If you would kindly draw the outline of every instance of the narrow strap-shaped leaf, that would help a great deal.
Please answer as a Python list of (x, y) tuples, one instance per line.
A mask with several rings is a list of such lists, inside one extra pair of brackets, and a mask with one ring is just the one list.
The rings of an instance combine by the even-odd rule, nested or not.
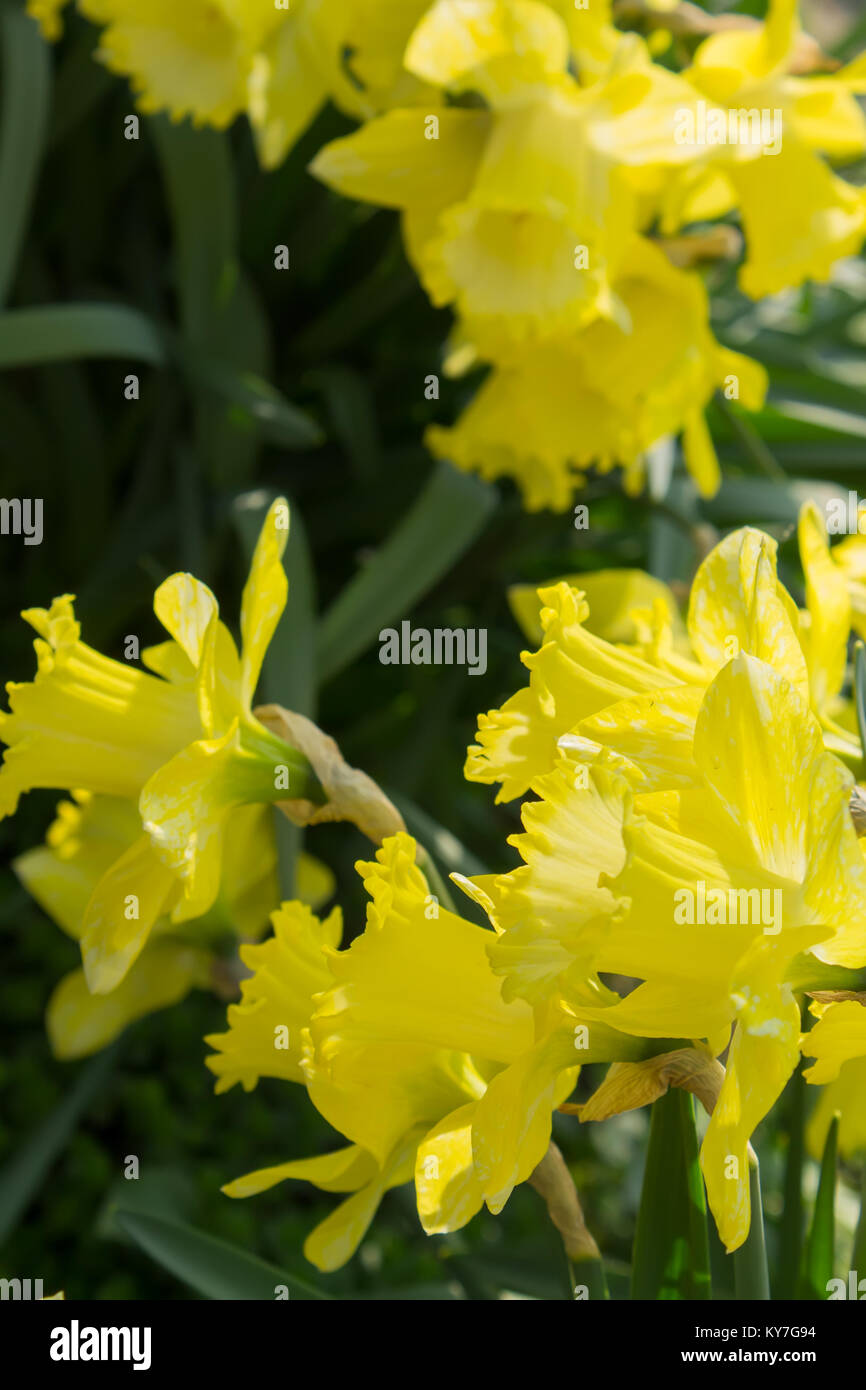
[(99, 358), (124, 358), (160, 366), (167, 361), (167, 345), (159, 329), (148, 317), (133, 309), (111, 304), (72, 304), (43, 306), (0, 313), (0, 369), (31, 366), (60, 361)]
[(312, 418), (291, 403), (271, 384), (254, 372), (238, 369), (228, 364), (178, 346), (177, 355), (188, 380), (204, 391), (222, 398), (251, 418), (263, 439), (288, 449), (311, 448), (321, 444), (323, 437), (322, 431)]
[(788, 479), (784, 471), (754, 425), (743, 412), (735, 408), (724, 396), (721, 392), (716, 392), (715, 402), (725, 417), (746, 458), (750, 461), (758, 473), (775, 482), (785, 484)]
[(635, 1235), (632, 1274), (632, 1298), (642, 1300), (705, 1300), (711, 1296), (710, 1269), (706, 1202), (698, 1158), (698, 1147), (692, 1096), (673, 1087), (653, 1105), (640, 1208)]
[(116, 1214), (117, 1223), (151, 1259), (204, 1297), (216, 1300), (275, 1300), (279, 1286), (285, 1286), (291, 1298), (306, 1301), (331, 1299), (329, 1292), (206, 1233), (168, 1219), (120, 1209)]
[(803, 1237), (804, 1231), (802, 1193), (802, 1177), (804, 1157), (804, 1128), (806, 1083), (799, 1068), (791, 1080), (791, 1098), (788, 1114), (788, 1151), (785, 1171), (783, 1201), (778, 1257), (778, 1272), (774, 1284), (774, 1297), (781, 1299), (795, 1299), (798, 1294), (803, 1255)]
[(866, 1164), (864, 1164), (861, 1185), (861, 1202), (858, 1222), (855, 1234), (853, 1250), (850, 1267), (858, 1273), (858, 1279), (866, 1279)]
[(750, 1229), (746, 1241), (733, 1255), (735, 1291), (737, 1300), (754, 1301), (766, 1301), (770, 1299), (770, 1293), (759, 1164), (756, 1156), (749, 1155), (750, 1202), (751, 1210)]
[(18, 6), (3, 0), (0, 10), (0, 43), (2, 50), (0, 113), (0, 306), (6, 302), (16, 269), (30, 211), (40, 159), (44, 146), (49, 102), (50, 70), (48, 52), (35, 22)]
[(812, 1222), (807, 1243), (804, 1273), (804, 1296), (808, 1299), (823, 1301), (827, 1299), (829, 1281), (833, 1278), (835, 1242), (835, 1194), (837, 1170), (839, 1115), (835, 1114), (829, 1127), (822, 1157), (820, 1175)]
[(175, 271), (184, 333), (189, 342), (201, 345), (210, 342), (217, 318), (234, 291), (237, 278), (236, 246), (237, 230), (234, 178), (226, 135), (213, 130), (195, 130), (188, 122), (178, 124), (161, 115), (149, 121), (163, 173), (174, 230)]
[(373, 558), (339, 596), (325, 616), (320, 628), (319, 669), (323, 681), (346, 667), (376, 639), (381, 629), (392, 621), (407, 617), (413, 606), (450, 569), (474, 541), (495, 506), (498, 496), (492, 487), (446, 463), (441, 463), (406, 516)]
[(49, 1169), (68, 1142), (83, 1114), (104, 1085), (116, 1061), (119, 1047), (115, 1044), (98, 1055), (81, 1070), (74, 1084), (64, 1098), (52, 1111), (0, 1172), (0, 1244), (11, 1232), (38, 1191)]

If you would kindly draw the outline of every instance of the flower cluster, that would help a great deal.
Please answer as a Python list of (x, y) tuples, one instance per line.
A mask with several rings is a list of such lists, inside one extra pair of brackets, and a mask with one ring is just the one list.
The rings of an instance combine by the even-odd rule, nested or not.
[[(524, 863), (509, 873), (454, 880), (485, 910), (493, 931), (471, 924), (442, 902), (418, 866), (415, 843), (405, 834), (387, 838), (374, 863), (357, 865), (370, 898), (365, 930), (343, 951), (338, 910), (322, 923), (296, 902), (274, 914), (275, 938), (241, 953), (251, 972), (224, 1034), (210, 1037), (218, 1090), (271, 1075), (304, 1084), (316, 1108), (352, 1143), (334, 1153), (253, 1172), (224, 1189), (233, 1197), (249, 1196), (290, 1177), (351, 1195), (309, 1238), (305, 1253), (324, 1270), (340, 1265), (359, 1243), (385, 1190), (414, 1176), (420, 1220), (428, 1232), (455, 1231), (485, 1205), (496, 1213), (545, 1158), (557, 1107), (595, 1121), (654, 1100), (672, 1084), (692, 1090), (712, 1113), (701, 1156), (711, 1209), (729, 1251), (748, 1235), (750, 1135), (777, 1100), (803, 1053), (816, 1059), (806, 1079), (829, 1085), (812, 1121), (812, 1143), (819, 1145), (834, 1110), (843, 1109), (842, 1145), (849, 1153), (866, 1143), (861, 1087), (866, 1065), (866, 996), (842, 988), (866, 968), (866, 861), (849, 804), (863, 760), (850, 703), (842, 694), (852, 610), (848, 581), (829, 547), (819, 512), (810, 504), (801, 514), (800, 537), (808, 606), (800, 611), (777, 577), (775, 542), (750, 528), (730, 535), (707, 557), (693, 584), (686, 626), (670, 593), (647, 576), (600, 574), (586, 580), (600, 601), (596, 626), (586, 594), (567, 581), (540, 591), (526, 619), (544, 632), (528, 688), (483, 720), (466, 768), (469, 779), (500, 783), (500, 798), (535, 793), (522, 808), (523, 832), (511, 840)], [(611, 1062), (607, 1077), (583, 1106), (568, 1102), (582, 1064)], [(820, 1021), (801, 1034), (801, 1002), (808, 994)], [(624, 613), (615, 592), (639, 601)]]
[[(454, 427), (428, 429), (430, 450), (488, 478), (513, 477), (528, 508), (565, 509), (588, 469), (622, 468), (627, 489), (642, 487), (647, 450), (666, 437), (682, 435), (684, 458), (702, 494), (711, 495), (719, 486), (719, 469), (704, 411), (717, 388), (750, 410), (760, 408), (767, 384), (763, 367), (721, 346), (712, 335), (708, 291), (695, 263), (721, 254), (711, 225), (737, 217), (746, 246), (739, 284), (753, 298), (829, 277), (838, 260), (857, 251), (866, 236), (865, 193), (833, 171), (866, 153), (866, 121), (856, 96), (866, 90), (864, 60), (835, 71), (800, 28), (795, 0), (771, 0), (765, 23), (744, 17), (716, 32), (710, 17), (687, 66), (672, 70), (679, 48), (663, 26), (646, 38), (615, 28), (611, 0), (292, 0), (189, 0), (182, 6), (134, 0), (78, 0), (81, 11), (103, 28), (99, 51), (106, 64), (131, 77), (142, 107), (221, 126), (246, 111), (265, 166), (276, 165), (327, 98), (363, 124), (357, 132), (323, 147), (311, 165), (315, 175), (345, 195), (400, 211), (407, 254), (434, 305), (453, 307), (457, 322), (445, 356), (445, 372), (457, 376), (483, 365), (488, 374)], [(30, 0), (30, 10), (54, 36), (63, 0)]]
[[(847, 656), (866, 544), (859, 536), (831, 549), (821, 512), (807, 503), (798, 526), (806, 605), (801, 610), (778, 578), (776, 542), (750, 527), (729, 535), (707, 556), (694, 579), (685, 620), (667, 586), (638, 572), (608, 571), (512, 595), (514, 609), (541, 646), (524, 657), (530, 684), (481, 720), (465, 775), (524, 801), (517, 869), (454, 881), (488, 918), (488, 927), (459, 915), (428, 856), (369, 778), (346, 771), (333, 744), (320, 757), (309, 723), (275, 706), (250, 709), (263, 657), (287, 597), (282, 558), (289, 512), (280, 498), (266, 516), (242, 599), (240, 654), (207, 587), (185, 573), (159, 586), (153, 607), (171, 638), (141, 653), (146, 671), (100, 655), (81, 642), (69, 596), (25, 615), (38, 632), (36, 680), (8, 687), (12, 711), (1, 718), (0, 807), (9, 815), (26, 789), (49, 786), (69, 791), (43, 846), (21, 855), (15, 868), (36, 899), (81, 946), (83, 967), (59, 984), (48, 1009), (48, 1031), (61, 1057), (97, 1050), (137, 1017), (180, 1000), (192, 986), (218, 986), (220, 935), (251, 941), (222, 975), (243, 980), (225, 1032), (208, 1037), (218, 1092), (270, 1076), (303, 1085), (316, 1109), (349, 1143), (334, 1152), (253, 1171), (225, 1187), (231, 1197), (248, 1196), (292, 1178), (347, 1196), (307, 1240), (307, 1257), (325, 1271), (339, 1267), (355, 1252), (386, 1189), (414, 1179), (420, 1221), (428, 1233), (459, 1230), (485, 1205), (494, 1213), (549, 1160), (553, 1113), (559, 1109), (591, 1122), (653, 1101), (673, 1084), (694, 1092), (711, 1114), (701, 1157), (711, 1209), (729, 1251), (748, 1236), (750, 1137), (805, 1054), (810, 1082), (827, 1086), (811, 1122), (815, 1146), (839, 1109), (843, 1150), (866, 1145), (861, 1089), (866, 1063), (866, 859), (854, 812), (864, 758), (847, 684)], [(369, 898), (365, 927), (344, 949), (340, 908), (321, 921), (312, 909), (331, 894), (326, 870), (303, 860), (299, 898), (279, 906), (270, 805), (276, 801), (304, 821), (350, 818), (380, 845), (374, 861), (356, 865)], [(582, 1105), (570, 1100), (584, 1065), (609, 1064), (607, 1075)], [(570, 1252), (579, 1259), (598, 1254), (587, 1232)], [(818, 1023), (801, 1033), (801, 1005), (808, 996)]]

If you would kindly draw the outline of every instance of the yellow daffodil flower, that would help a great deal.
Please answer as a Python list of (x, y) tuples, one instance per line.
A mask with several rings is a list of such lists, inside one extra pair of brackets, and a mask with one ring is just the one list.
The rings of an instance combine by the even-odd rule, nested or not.
[(803, 1053), (817, 1060), (803, 1073), (807, 1082), (823, 1087), (818, 1102), (810, 1117), (807, 1129), (807, 1143), (813, 1155), (820, 1158), (832, 1116), (839, 1112), (839, 1147), (844, 1156), (853, 1158), (861, 1157), (866, 1147), (866, 1008), (862, 997), (828, 1004), (812, 1004), (811, 1009), (818, 1017), (818, 1022), (802, 1037), (801, 1046)]
[(623, 324), (600, 317), (572, 337), (525, 347), (518, 352), (498, 351), (496, 365), (454, 428), (430, 427), (425, 440), (434, 453), (487, 478), (512, 477), (519, 483), (526, 508), (566, 510), (586, 471), (593, 466), (603, 472), (622, 465), (626, 490), (636, 492), (643, 486), (645, 454), (652, 445), (672, 434), (682, 434), (685, 460), (702, 494), (711, 495), (718, 489), (721, 474), (703, 412), (716, 389), (735, 379), (744, 405), (759, 409), (766, 389), (766, 373), (754, 362), (719, 346), (709, 329), (707, 293), (698, 275), (674, 268), (656, 246), (636, 237), (613, 288), (626, 316)]
[(823, 156), (851, 163), (866, 152), (866, 119), (855, 97), (866, 90), (866, 66), (861, 59), (836, 73), (807, 76), (797, 74), (803, 39), (796, 0), (770, 0), (766, 23), (756, 28), (730, 30), (710, 36), (697, 49), (692, 67), (683, 75), (711, 102), (726, 112), (754, 113), (773, 126), (772, 144), (757, 158), (739, 158), (736, 146), (724, 171), (717, 163), (693, 191), (678, 219), (686, 223), (707, 212), (699, 206), (711, 178), (715, 197), (711, 215), (717, 216), (737, 205), (744, 228), (748, 254), (739, 279), (744, 291), (755, 298), (800, 285), (805, 280), (827, 281), (837, 261), (858, 251), (866, 235), (866, 198), (863, 191), (835, 174)]
[[(548, 1152), (553, 1111), (568, 1097), (583, 1062), (639, 1059), (659, 1047), (593, 1019), (587, 1028), (567, 1001), (552, 996), (534, 1010), (517, 989), (503, 993), (490, 963), (497, 944), (506, 937), (472, 925), (438, 903), (417, 863), (414, 840), (402, 833), (386, 839), (374, 863), (357, 865), (371, 899), (364, 933), (345, 951), (336, 950), (342, 927), (336, 912), (324, 924), (291, 903), (274, 915), (275, 939), (241, 953), (254, 975), (242, 985), (243, 1003), (229, 1009), (229, 1033), (206, 1039), (220, 1054), (207, 1060), (222, 1091), (239, 1081), (249, 1090), (263, 1074), (305, 1083), (316, 1108), (353, 1143), (336, 1153), (261, 1169), (228, 1185), (229, 1196), (249, 1196), (288, 1178), (308, 1180), (327, 1190), (354, 1193), (308, 1240), (305, 1254), (322, 1269), (333, 1269), (350, 1257), (371, 1221), (383, 1191), (414, 1176), (419, 1215), (427, 1233), (459, 1230), (484, 1204), (499, 1213), (515, 1185), (528, 1179)], [(619, 997), (592, 979), (577, 993), (583, 1001), (615, 1003)], [(495, 917), (486, 881), (463, 882), (463, 888)]]
[(696, 99), (690, 85), (650, 62), (636, 35), (624, 40), (610, 62), (608, 77), (583, 88), (568, 72), (569, 36), (564, 20), (539, 0), (439, 0), (416, 28), (405, 55), (408, 70), (449, 92), (480, 95), (484, 108), (440, 104), (435, 109), (393, 110), (352, 135), (324, 147), (311, 166), (314, 173), (344, 194), (401, 210), (408, 253), (435, 305), (454, 304), (480, 353), (490, 358), (501, 344), (568, 334), (599, 316), (627, 326), (629, 314), (613, 287), (636, 231), (654, 218), (651, 192), (664, 186), (666, 169), (698, 156), (674, 141), (673, 111)]
[[(306, 1255), (323, 1269), (335, 1268), (349, 1257), (364, 1234), (384, 1190), (414, 1175), (420, 1216), (427, 1232), (454, 1230), (468, 1222), (486, 1199), (497, 1209), (504, 1201), (500, 1171), (507, 1167), (511, 1185), (528, 1177), (546, 1152), (552, 1111), (573, 1087), (577, 1060), (572, 1032), (560, 1032), (555, 1067), (547, 1055), (545, 1076), (536, 1055), (532, 1009), (521, 1000), (504, 1001), (486, 954), (493, 934), (465, 921), (439, 904), (415, 861), (415, 841), (403, 833), (386, 839), (374, 863), (357, 865), (371, 899), (364, 933), (344, 952), (336, 949), (342, 930), (338, 912), (322, 923), (293, 903), (274, 914), (275, 938), (261, 946), (242, 949), (243, 959), (255, 973), (242, 986), (243, 1002), (229, 1010), (229, 1032), (207, 1040), (219, 1053), (208, 1060), (222, 1091), (239, 1080), (249, 1090), (263, 1074), (305, 1083), (316, 1107), (352, 1144), (324, 1158), (278, 1165), (241, 1178), (224, 1189), (232, 1196), (248, 1196), (286, 1178), (303, 1178), (327, 1189), (354, 1193), (307, 1241)], [(489, 1107), (476, 1124), (478, 1104), (496, 1074), (507, 1075), (508, 1098), (518, 1090), (526, 1103), (517, 1117), (509, 1104), (510, 1134), (497, 1148), (496, 1171), (474, 1165), (476, 1139), (482, 1152), (506, 1110)]]
[[(690, 752), (695, 720), (703, 691), (724, 663), (742, 651), (755, 655), (785, 674), (819, 717), (827, 747), (854, 764), (862, 757), (849, 703), (837, 695), (844, 675), (851, 610), (840, 573), (827, 558), (826, 535), (814, 506), (805, 506), (800, 521), (801, 556), (807, 579), (807, 608), (801, 613), (777, 577), (776, 541), (751, 527), (724, 538), (700, 565), (691, 588), (685, 629), (678, 619), (673, 595), (654, 592), (650, 604), (630, 610), (633, 641), (622, 641), (622, 626), (602, 636), (577, 581), (539, 589), (533, 606), (523, 593), (520, 606), (543, 631), (540, 650), (521, 658), (530, 671), (530, 684), (497, 709), (479, 717), (477, 741), (469, 750), (465, 773), (469, 780), (501, 784), (498, 801), (522, 796), (535, 779), (553, 769), (562, 741), (572, 741), (590, 762), (600, 748), (625, 758), (641, 771), (646, 792), (691, 785), (694, 772)], [(599, 593), (602, 619), (610, 614), (618, 590), (613, 573)], [(621, 582), (633, 589), (634, 580), (628, 576)]]
[[(68, 1061), (102, 1049), (134, 1020), (180, 1001), (193, 987), (212, 988), (219, 959), (211, 947), (217, 936), (230, 933), (249, 940), (259, 937), (267, 925), (270, 909), (278, 894), (276, 842), (269, 807), (244, 805), (232, 815), (219, 898), (205, 917), (177, 928), (165, 917), (156, 920), (151, 938), (120, 985), (109, 994), (90, 994), (82, 968), (69, 973), (54, 990), (46, 1011), (47, 1030), (55, 1056)], [(140, 819), (134, 802), (79, 792), (74, 801), (62, 802), (43, 846), (23, 853), (12, 863), (16, 875), (45, 912), (72, 938), (80, 941), (87, 905), (99, 880), (140, 835)], [(301, 854), (298, 865), (298, 895), (315, 908), (333, 894), (331, 871), (310, 856)]]
[(253, 557), (241, 608), (242, 653), (238, 654), (211, 591), (188, 574), (173, 575), (157, 589), (153, 608), (173, 639), (142, 654), (153, 675), (104, 657), (81, 642), (70, 596), (55, 601), (50, 610), (31, 610), (24, 615), (40, 634), (35, 643), (39, 667), (34, 683), (8, 685), (11, 713), (0, 716), (0, 737), (8, 746), (0, 773), (0, 815), (13, 813), (21, 792), (33, 787), (55, 787), (137, 799), (142, 824), (139, 835), (97, 882), (84, 914), (81, 935), (85, 974), (92, 993), (107, 993), (118, 985), (145, 945), (156, 920), (166, 914), (176, 923), (205, 915), (219, 895), (227, 819), (236, 807), (318, 794), (306, 760), (252, 716), (251, 703), (265, 652), (286, 602), (287, 582), (281, 559), (288, 533), (288, 507), (278, 498), (266, 518)]
[[(391, 105), (423, 100), (428, 89), (402, 67), (403, 53), (415, 23), (427, 7), (427, 0), (298, 0), (278, 5), (272, 0), (184, 0), (180, 6), (161, 0), (78, 0), (78, 9), (102, 29), (97, 57), (110, 69), (130, 79), (142, 113), (165, 111), (176, 121), (188, 115), (195, 124), (224, 128), (242, 113), (249, 116), (262, 165), (276, 168), (330, 97), (350, 114), (364, 119)], [(66, 0), (28, 0), (28, 12), (39, 21), (46, 39), (56, 39), (61, 32), (60, 13)]]
[(702, 1148), (702, 1165), (718, 1230), (729, 1251), (741, 1245), (749, 1230), (748, 1139), (781, 1092), (799, 1056), (799, 1010), (789, 978), (798, 956), (855, 969), (866, 963), (866, 865), (848, 810), (852, 775), (823, 746), (820, 727), (793, 684), (764, 662), (743, 653), (721, 669), (704, 696), (695, 730), (694, 755), (702, 785), (667, 798), (664, 820), (626, 804), (624, 824), (625, 866), (615, 880), (602, 879), (622, 902), (609, 931), (601, 936), (595, 963), (598, 971), (629, 974), (643, 982), (616, 1006), (582, 1010), (613, 1028), (640, 1035), (705, 1039), (716, 1054), (727, 1045), (730, 1026), (735, 1023), (724, 1083)]

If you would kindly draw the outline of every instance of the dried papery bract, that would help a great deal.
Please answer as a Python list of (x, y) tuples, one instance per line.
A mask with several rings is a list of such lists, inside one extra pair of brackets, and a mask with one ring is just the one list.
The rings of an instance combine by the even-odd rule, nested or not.
[(303, 826), (343, 820), (352, 821), (373, 843), (380, 844), (384, 838), (405, 830), (405, 824), (398, 810), (369, 776), (347, 764), (334, 740), (324, 733), (309, 719), (273, 704), (257, 708), (255, 713), (260, 722), (306, 756), (321, 784), (326, 798), (323, 805), (307, 800), (282, 800), (276, 804), (293, 823)]

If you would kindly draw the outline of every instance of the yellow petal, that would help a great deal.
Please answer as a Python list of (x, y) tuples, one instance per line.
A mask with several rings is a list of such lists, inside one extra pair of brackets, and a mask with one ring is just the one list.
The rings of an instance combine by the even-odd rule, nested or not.
[(697, 722), (694, 747), (695, 759), (717, 800), (754, 851), (756, 863), (779, 876), (799, 882), (804, 881), (807, 859), (807, 823), (802, 811), (809, 806), (813, 765), (823, 750), (820, 729), (791, 683), (763, 662), (743, 653), (721, 670), (709, 688)]
[(517, 1061), (494, 1077), (478, 1104), (473, 1125), (472, 1144), (477, 1176), (488, 1208), (496, 1215), (504, 1207), (514, 1187), (527, 1179), (546, 1153), (550, 1140), (553, 1110), (572, 1090), (576, 1076), (575, 1062), (584, 1058), (575, 1051), (573, 1035), (564, 1029), (549, 1035), (523, 1054)]
[(285, 606), (288, 593), (288, 582), (282, 560), (289, 534), (289, 508), (284, 498), (277, 498), (271, 506), (263, 524), (251, 561), (249, 576), (243, 592), (241, 609), (242, 667), (240, 698), (244, 709), (249, 711), (258, 680), (263, 660)]
[(326, 954), (338, 945), (342, 932), (342, 918), (338, 907), (322, 922), (299, 902), (284, 903), (273, 915), (274, 936), (260, 945), (243, 947), (241, 953), (245, 965), (254, 973), (241, 984), (242, 1003), (228, 1007), (229, 1032), (204, 1039), (219, 1055), (207, 1057), (206, 1064), (217, 1077), (216, 1092), (221, 1093), (240, 1081), (246, 1091), (252, 1090), (263, 1075), (304, 1083), (301, 1065), (304, 1048), (303, 1032), (310, 1020), (314, 996), (329, 986), (331, 977)]
[(168, 909), (176, 889), (175, 877), (154, 852), (147, 836), (141, 836), (114, 863), (98, 882), (90, 898), (83, 918), (81, 943), (84, 971), (89, 989), (95, 994), (107, 994), (120, 984), (143, 949), (155, 923)]
[(366, 1185), (377, 1175), (378, 1169), (373, 1157), (357, 1146), (352, 1145), (337, 1151), (308, 1159), (291, 1161), (252, 1172), (225, 1185), (221, 1190), (231, 1198), (245, 1198), (269, 1189), (287, 1179), (307, 1181), (322, 1190), (336, 1192), (353, 1192)]
[(44, 37), (49, 40), (57, 39), (63, 30), (60, 15), (68, 0), (27, 0), (26, 12), (38, 21)]
[(750, 527), (732, 533), (716, 546), (700, 566), (693, 583), (689, 602), (688, 625), (692, 644), (702, 663), (713, 673), (743, 650), (780, 670), (795, 685), (804, 699), (808, 699), (808, 675), (798, 636), (792, 621), (790, 600), (779, 585), (776, 570), (776, 543), (768, 536)]
[(103, 0), (79, 0), (79, 7), (86, 16), (107, 25), (100, 38), (99, 55), (108, 68), (130, 78), (140, 111), (149, 113), (166, 109), (175, 120), (190, 114), (195, 124), (208, 123), (224, 128), (243, 109), (249, 63), (242, 34), (228, 16), (204, 0), (185, 0), (181, 7), (168, 0), (150, 0), (145, 8), (136, 0), (113, 0), (110, 6)]
[(851, 1060), (866, 1057), (866, 1008), (856, 1001), (843, 1001), (827, 1008), (821, 1018), (802, 1040), (802, 1052), (817, 1059), (803, 1074), (810, 1083), (823, 1085), (835, 1080), (840, 1074), (841, 1068)]
[[(510, 837), (525, 863), (513, 872), (485, 881), (489, 911), (501, 935), (489, 941), (488, 954), (495, 973), (504, 977), (503, 998), (521, 997), (536, 1003), (567, 969), (582, 974), (591, 974), (599, 942), (616, 903), (608, 888), (598, 886), (601, 873), (615, 875), (625, 859), (621, 833), (624, 802), (614, 778), (602, 768), (580, 769), (564, 760), (554, 772), (536, 781), (532, 787), (540, 799), (523, 805), (522, 816), (525, 834)], [(588, 774), (576, 783), (578, 770)], [(581, 845), (580, 856), (574, 854), (574, 845)]]
[(564, 71), (568, 60), (568, 35), (562, 21), (549, 9), (533, 0), (470, 0), (436, 0), (414, 31), (405, 54), (406, 67), (424, 80), (440, 87), (472, 85), (477, 90), (482, 76), (474, 71), (497, 59), (519, 57), (520, 69), (528, 77), (545, 72)]
[(111, 993), (94, 995), (88, 989), (84, 971), (79, 969), (66, 976), (54, 990), (46, 1010), (46, 1025), (53, 1052), (60, 1060), (71, 1060), (87, 1056), (106, 1046), (130, 1024), (143, 1017), (179, 1002), (193, 987), (206, 985), (210, 955), (181, 943), (169, 941), (153, 941), (144, 951), (128, 974)]
[(749, 255), (739, 275), (743, 291), (755, 299), (801, 285), (806, 280), (827, 282), (837, 261), (858, 252), (866, 235), (866, 201), (861, 190), (845, 182), (789, 131), (777, 156), (734, 162), (729, 171), (738, 195)]
[(483, 1205), (483, 1198), (473, 1163), (472, 1124), (476, 1109), (475, 1102), (470, 1102), (444, 1118), (427, 1134), (419, 1146), (415, 1166), (415, 1184), (419, 1217), (427, 1235), (459, 1230), (467, 1224)]
[(636, 640), (637, 630), (632, 610), (651, 606), (656, 599), (662, 600), (672, 623), (680, 624), (679, 612), (674, 596), (666, 584), (641, 570), (615, 569), (576, 575), (565, 575), (540, 588), (534, 585), (511, 585), (507, 594), (509, 605), (527, 640), (538, 645), (543, 637), (540, 615), (543, 604), (541, 597), (543, 589), (562, 582), (583, 592), (590, 606), (586, 626), (589, 631), (613, 644), (632, 643)]
[(806, 581), (806, 599), (809, 623), (803, 639), (808, 663), (813, 708), (819, 713), (824, 712), (843, 684), (847, 662), (848, 639), (851, 626), (851, 604), (846, 579), (831, 557), (824, 520), (816, 505), (810, 502), (804, 505), (799, 518), (798, 533), (800, 553)]
[(305, 1257), (322, 1271), (329, 1272), (339, 1268), (349, 1260), (358, 1247), (374, 1217), (384, 1192), (389, 1188), (403, 1184), (411, 1177), (416, 1148), (420, 1132), (415, 1129), (399, 1144), (383, 1165), (381, 1171), (374, 1179), (337, 1207), (335, 1211), (315, 1228), (303, 1245)]
[(798, 1061), (799, 1008), (790, 991), (783, 987), (755, 1000), (741, 1016), (729, 1052), (725, 1079), (702, 1146), (701, 1161), (710, 1206), (721, 1238), (729, 1253), (741, 1246), (750, 1232), (749, 1162), (748, 1147), (750, 1136), (780, 1095)]
[[(813, 1157), (819, 1161), (823, 1153), (828, 1131), (834, 1115), (838, 1113), (840, 1117), (838, 1140), (840, 1150), (844, 1157), (855, 1160), (861, 1159), (866, 1146), (866, 1105), (863, 1098), (866, 1093), (866, 1056), (859, 1056), (842, 1064), (837, 1077), (823, 1087), (808, 1122), (806, 1133), (807, 1146)], [(814, 1079), (810, 1073), (804, 1073), (810, 1081)]]
[(192, 667), (197, 670), (201, 663), (208, 626), (218, 610), (216, 599), (208, 587), (187, 573), (176, 573), (165, 580), (157, 589), (154, 596), (154, 612), (162, 624), (178, 644)]
[(327, 97), (327, 85), (311, 36), (304, 25), (303, 11), (300, 16), (292, 15), (272, 33), (254, 61), (249, 78), (248, 107), (260, 160), (264, 168), (273, 169), (279, 166), (297, 139), (310, 124)]
[(80, 938), (85, 911), (96, 884), (118, 858), (140, 835), (140, 821), (133, 802), (79, 793), (76, 802), (62, 802), (57, 806), (58, 817), (47, 832), (45, 845), (25, 852), (14, 860), (12, 866), (18, 878), (43, 909), (69, 936)]
[(70, 595), (56, 599), (49, 610), (29, 609), (23, 615), (39, 635), (34, 644), (39, 666), (33, 683), (7, 683), (11, 714), (0, 714), (0, 739), (8, 745), (0, 773), (0, 816), (14, 812), (22, 792), (35, 787), (54, 787), (72, 791), (82, 787), (111, 796), (136, 797), (151, 773), (200, 732), (194, 695), (155, 677), (105, 657), (81, 642)]
[(438, 139), (424, 138), (426, 113), (420, 110), (393, 111), (366, 124), (359, 132), (325, 145), (310, 165), (311, 173), (344, 195), (390, 207), (432, 206), (440, 209), (467, 196), (489, 130), (490, 118), (483, 112), (443, 107), (433, 112), (438, 121)]

